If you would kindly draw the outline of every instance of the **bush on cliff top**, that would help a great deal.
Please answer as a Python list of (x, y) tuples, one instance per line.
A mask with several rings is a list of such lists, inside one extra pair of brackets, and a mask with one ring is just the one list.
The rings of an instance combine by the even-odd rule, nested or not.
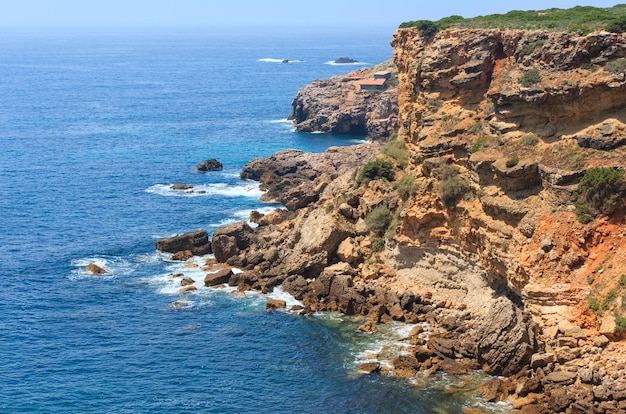
[(409, 27), (435, 27), (436, 31), (454, 27), (461, 28), (500, 28), (523, 29), (540, 29), (588, 32), (594, 30), (605, 30), (615, 32), (623, 32), (626, 27), (626, 4), (619, 4), (608, 8), (601, 8), (590, 6), (578, 6), (568, 9), (553, 8), (539, 11), (531, 10), (526, 11), (514, 10), (504, 14), (494, 14), (469, 18), (465, 18), (456, 15), (444, 18), (434, 22), (430, 22), (422, 20), (401, 23), (400, 28)]
[(625, 172), (616, 168), (604, 167), (596, 167), (587, 170), (578, 185), (576, 201), (575, 205), (580, 222), (589, 222), (593, 218), (602, 215), (609, 215), (614, 211), (618, 203), (626, 194), (626, 183), (624, 179)]

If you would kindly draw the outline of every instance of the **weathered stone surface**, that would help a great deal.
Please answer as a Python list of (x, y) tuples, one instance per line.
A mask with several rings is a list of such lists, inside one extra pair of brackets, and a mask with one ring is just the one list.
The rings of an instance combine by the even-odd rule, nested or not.
[(546, 376), (546, 382), (551, 383), (562, 385), (566, 385), (573, 384), (577, 377), (577, 372), (561, 371), (557, 371), (551, 373)]
[(213, 273), (209, 273), (205, 276), (204, 281), (204, 286), (209, 287), (228, 283), (230, 278), (233, 273), (231, 268), (226, 267), (218, 270)]
[(393, 86), (382, 92), (370, 93), (360, 92), (358, 81), (373, 77), (374, 72), (382, 70), (390, 70), (395, 78), (397, 71), (390, 60), (372, 68), (353, 71), (348, 74), (322, 80), (317, 80), (299, 90), (292, 104), (293, 109), (289, 119), (293, 120), (296, 130), (303, 132), (314, 132), (318, 131), (330, 133), (368, 135), (374, 137), (387, 137), (397, 130), (398, 123), (397, 89)]
[(286, 309), (286, 302), (285, 300), (271, 299), (267, 301), (265, 306), (266, 310)]
[(223, 164), (219, 161), (214, 158), (211, 158), (206, 160), (202, 163), (197, 164), (196, 168), (198, 172), (217, 171), (222, 170), (223, 168)]
[(369, 375), (380, 372), (381, 367), (379, 362), (367, 362), (369, 363), (364, 363), (359, 365), (356, 370), (359, 372), (364, 373)]
[(208, 234), (206, 230), (198, 230), (179, 235), (166, 238), (156, 241), (156, 249), (163, 252), (174, 253), (187, 250), (191, 251), (193, 255), (203, 255), (211, 253), (211, 244), (208, 239)]
[(499, 378), (492, 378), (481, 385), (480, 390), (479, 390), (482, 397), (485, 401), (492, 402), (502, 401), (509, 397), (509, 393), (510, 385), (510, 381)]
[(94, 263), (89, 263), (86, 267), (86, 271), (94, 275), (101, 275), (106, 274), (109, 272), (107, 270), (102, 267), (97, 265)]
[(191, 278), (184, 278), (180, 280), (180, 285), (184, 287), (185, 286), (191, 285), (195, 283), (195, 280)]
[(528, 364), (536, 348), (534, 332), (534, 323), (529, 316), (514, 306), (509, 300), (499, 299), (494, 305), (480, 327), (477, 334), (477, 353), (479, 362), (483, 365), (483, 369), (490, 374), (497, 374), (509, 375), (519, 371)]
[(186, 261), (192, 258), (193, 254), (191, 250), (182, 250), (184, 251), (179, 251), (175, 253), (171, 256), (171, 260), (180, 261)]
[(536, 353), (532, 355), (530, 364), (532, 369), (538, 368), (542, 368), (555, 361), (556, 358), (554, 353)]
[(254, 237), (253, 229), (244, 221), (239, 222), (217, 228), (214, 232), (212, 242), (213, 252), (217, 261), (221, 263), (225, 262), (230, 258), (237, 255), (243, 250), (248, 248)]
[(292, 211), (300, 209), (316, 201), (330, 180), (355, 167), (363, 164), (373, 156), (379, 147), (374, 144), (364, 144), (351, 147), (332, 147), (320, 154), (305, 153), (298, 150), (286, 150), (277, 152), (266, 158), (254, 159), (244, 166), (240, 175), (244, 179), (249, 179), (261, 182), (261, 189), (267, 190), (261, 199), (269, 201), (275, 200), (281, 202), (287, 209)]

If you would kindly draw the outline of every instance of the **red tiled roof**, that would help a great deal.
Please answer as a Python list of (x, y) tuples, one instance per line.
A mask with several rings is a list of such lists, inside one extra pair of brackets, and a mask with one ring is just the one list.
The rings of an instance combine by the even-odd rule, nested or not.
[(381, 86), (385, 84), (386, 83), (386, 79), (382, 78), (378, 79), (365, 79), (359, 82), (360, 85), (370, 85), (375, 86), (373, 85), (380, 86)]

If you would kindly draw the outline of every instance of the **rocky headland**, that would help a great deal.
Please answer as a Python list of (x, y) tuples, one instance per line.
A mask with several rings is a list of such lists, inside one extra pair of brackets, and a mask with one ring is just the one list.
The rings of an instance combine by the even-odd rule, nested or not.
[[(315, 81), (299, 90), (292, 103), (292, 111), (289, 117), (298, 132), (321, 132), (341, 134), (366, 135), (376, 138), (388, 137), (398, 129), (397, 82), (397, 71), (393, 62), (389, 60), (373, 67), (356, 70), (348, 74)], [(360, 85), (362, 81), (373, 78), (374, 74), (383, 71), (390, 71), (390, 78), (382, 90), (362, 90)]]
[[(480, 388), (484, 399), (492, 401), (508, 399), (519, 412), (617, 413), (626, 411), (626, 363), (623, 318), (626, 312), (626, 236), (623, 176), (618, 174), (618, 190), (607, 195), (597, 187), (595, 210), (587, 205), (582, 188), (594, 171), (622, 172), (626, 156), (626, 41), (621, 34), (595, 31), (585, 36), (572, 32), (471, 29), (452, 29), (426, 34), (415, 28), (398, 29), (392, 40), (397, 77), (398, 133), (385, 146), (375, 143), (327, 150), (323, 155), (287, 150), (247, 164), (241, 177), (260, 181), (267, 200), (278, 200), (286, 207), (267, 214), (253, 213), (250, 218), (258, 227), (241, 222), (216, 229), (210, 244), (216, 260), (207, 267), (209, 284), (220, 274), (219, 281), (246, 290), (269, 291), (278, 285), (302, 302), (301, 312), (338, 311), (348, 315), (362, 315), (364, 332), (375, 330), (378, 324), (395, 320), (410, 323), (427, 322), (431, 329), (426, 338), (420, 326), (406, 338), (411, 352), (396, 356), (388, 373), (407, 379), (442, 371), (458, 375), (477, 368), (498, 376)], [(343, 81), (334, 79), (301, 89), (294, 103), (294, 120), (303, 122), (308, 95), (317, 97), (323, 83), (336, 103), (323, 109), (329, 114), (319, 119), (337, 119), (350, 96), (337, 86)], [(389, 109), (393, 98), (379, 92), (371, 97)], [(370, 363), (363, 371), (380, 372), (382, 366)], [(193, 241), (183, 245), (190, 250), (199, 244)], [(325, 130), (317, 125), (310, 130)]]

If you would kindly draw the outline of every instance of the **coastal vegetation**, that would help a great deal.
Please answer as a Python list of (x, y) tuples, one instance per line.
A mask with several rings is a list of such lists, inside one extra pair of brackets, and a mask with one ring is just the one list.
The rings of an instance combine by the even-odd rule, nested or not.
[[(415, 27), (424, 32), (432, 33), (450, 28), (493, 28), (526, 29), (533, 30), (537, 29), (571, 31), (579, 31), (585, 34), (595, 30), (604, 30), (620, 33), (626, 31), (626, 4), (618, 4), (612, 7), (604, 8), (589, 6), (578, 6), (567, 9), (552, 8), (544, 10), (530, 10), (526, 11), (514, 10), (504, 14), (494, 14), (470, 18), (454, 15), (435, 21), (423, 20), (403, 22), (399, 28)], [(533, 44), (528, 46), (527, 53), (532, 52)], [(533, 45), (538, 48), (541, 45)]]
[(442, 165), (439, 171), (441, 181), (439, 187), (439, 193), (441, 198), (447, 207), (454, 207), (460, 199), (470, 194), (471, 188), (467, 181), (459, 175), (459, 170), (457, 167), (450, 165)]
[(578, 185), (575, 207), (579, 220), (583, 223), (588, 223), (594, 218), (601, 215), (610, 215), (615, 209), (620, 199), (626, 192), (626, 182), (624, 182), (624, 171), (615, 168), (603, 167), (595, 167), (587, 170)]

